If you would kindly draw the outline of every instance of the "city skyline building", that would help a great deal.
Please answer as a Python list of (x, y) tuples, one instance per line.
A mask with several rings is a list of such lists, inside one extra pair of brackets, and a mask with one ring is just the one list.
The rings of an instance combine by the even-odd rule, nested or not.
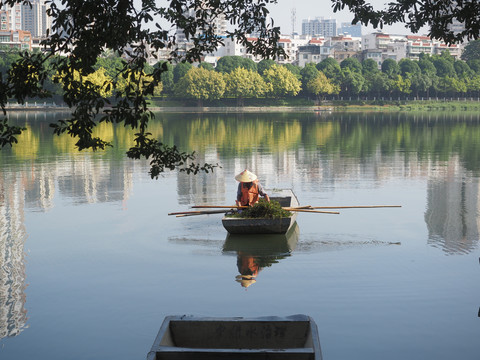
[(31, 6), (27, 5), (22, 5), (22, 9), (21, 22), (22, 30), (31, 32), (32, 37), (36, 38), (43, 37), (47, 36), (47, 31), (51, 26), (51, 22), (50, 18), (47, 14), (47, 10), (49, 9), (49, 5), (43, 0), (34, 0), (31, 2)]
[[(175, 31), (176, 45), (175, 51), (180, 58), (184, 56), (194, 45), (192, 39), (187, 39), (183, 29), (177, 27)], [(215, 16), (210, 16), (209, 22), (213, 24), (214, 31), (214, 35), (219, 38), (226, 38), (227, 26), (227, 22), (225, 16), (222, 14)], [(221, 48), (214, 54), (205, 54), (205, 57), (214, 56), (223, 56), (225, 52), (225, 48)], [(195, 9), (190, 9), (183, 13), (186, 17), (197, 17)], [(197, 33), (193, 35), (198, 38), (201, 38), (203, 34), (201, 30), (197, 29)]]
[(15, 31), (21, 31), (30, 32), (32, 37), (44, 37), (47, 35), (47, 31), (51, 26), (51, 20), (47, 13), (49, 6), (45, 0), (31, 0), (31, 6), (27, 4), (2, 5), (0, 9), (0, 30)]
[(16, 31), (21, 30), (22, 21), (21, 17), (22, 13), (22, 6), (19, 4), (13, 6), (7, 5), (3, 5), (0, 9), (0, 30), (9, 31)]
[(49, 6), (45, 0), (32, 0), (30, 5), (21, 4), (9, 5), (2, 4), (0, 8), (0, 46), (5, 49), (32, 50), (33, 44), (38, 45), (42, 38), (46, 37), (49, 29), (51, 28), (51, 20), (47, 13)]
[(337, 35), (337, 19), (325, 19), (322, 17), (317, 17), (314, 19), (306, 19), (302, 20), (302, 35), (318, 36), (329, 37)]
[[(227, 26), (227, 22), (223, 14), (220, 16), (216, 16), (209, 19), (213, 26), (215, 30), (215, 35), (222, 37), (226, 36)], [(177, 27), (176, 32), (176, 39), (178, 43), (183, 42), (189, 42), (190, 40), (186, 38), (185, 34), (183, 30)], [(196, 13), (195, 9), (188, 9), (184, 14), (185, 16), (192, 17), (196, 17)], [(198, 30), (196, 36), (203, 34)]]
[(362, 28), (361, 24), (353, 24), (346, 22), (342, 22), (338, 30), (338, 35), (345, 35), (347, 34), (353, 37), (361, 37), (362, 35)]

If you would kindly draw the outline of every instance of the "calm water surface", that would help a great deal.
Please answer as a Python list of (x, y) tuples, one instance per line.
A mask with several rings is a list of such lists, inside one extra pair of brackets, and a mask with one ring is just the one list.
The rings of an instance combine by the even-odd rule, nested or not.
[[(478, 359), (480, 355), (480, 266), (479, 261), (480, 117), (472, 113), (415, 114), (374, 113), (206, 115), (178, 114), (159, 115), (151, 132), (186, 151), (197, 151), (199, 162), (219, 163), (222, 167), (212, 174), (189, 176), (175, 171), (164, 174), (158, 181), (149, 179), (147, 162), (127, 160), (123, 155), (132, 137), (122, 128), (101, 127), (98, 133), (115, 144), (114, 148), (102, 153), (75, 152), (70, 137), (53, 138), (48, 124), (62, 114), (40, 113), (11, 113), (9, 118), (30, 129), (18, 147), (0, 152), (0, 359), (145, 359), (165, 315), (188, 314), (211, 316), (249, 316), (305, 314), (312, 316), (318, 325), (323, 355), (326, 360), (361, 359)], [(170, 212), (187, 210), (195, 204), (233, 204), (237, 185), (233, 176), (247, 167), (257, 174), (266, 189), (293, 188), (301, 204), (319, 206), (398, 204), (402, 208), (341, 210), (341, 215), (299, 214), (295, 231), (288, 237), (243, 242), (227, 236), (218, 215), (178, 218), (166, 215)], [(239, 281), (238, 276), (249, 268), (259, 271), (255, 281)]]

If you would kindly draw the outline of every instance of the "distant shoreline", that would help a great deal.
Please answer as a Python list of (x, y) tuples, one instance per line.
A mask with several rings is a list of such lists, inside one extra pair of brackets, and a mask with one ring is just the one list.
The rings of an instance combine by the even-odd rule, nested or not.
[[(333, 111), (335, 107), (331, 106), (247, 106), (243, 107), (219, 106), (206, 106), (202, 107), (194, 106), (168, 106), (162, 107), (156, 106), (152, 106), (148, 109), (155, 112), (167, 112), (190, 113), (200, 113), (204, 112), (215, 113), (227, 113), (250, 112), (303, 112), (326, 111)], [(50, 111), (67, 112), (71, 110), (71, 108), (64, 106), (56, 106), (31, 105), (27, 106), (12, 106), (6, 107), (6, 111)]]
[[(344, 100), (326, 101), (321, 105), (301, 105), (245, 106), (241, 107), (237, 106), (205, 106), (201, 107), (197, 106), (159, 106), (156, 104), (151, 105), (148, 109), (154, 112), (177, 113), (256, 113), (279, 112), (316, 112), (320, 113), (338, 111), (400, 111), (463, 110), (480, 110), (480, 100), (439, 100), (416, 100), (382, 101)], [(50, 103), (29, 103), (26, 105), (11, 105), (6, 107), (7, 112), (12, 112), (24, 111), (33, 112), (37, 111), (66, 112), (71, 111), (71, 108)]]

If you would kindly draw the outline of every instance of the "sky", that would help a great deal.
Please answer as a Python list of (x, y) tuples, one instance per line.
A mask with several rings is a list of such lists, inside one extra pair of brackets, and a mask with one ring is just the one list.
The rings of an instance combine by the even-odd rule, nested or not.
[[(270, 14), (274, 21), (274, 26), (280, 26), (282, 35), (292, 34), (292, 9), (295, 9), (296, 14), (295, 31), (301, 35), (302, 29), (302, 19), (313, 19), (317, 17), (322, 17), (326, 19), (336, 19), (339, 26), (342, 22), (352, 23), (353, 15), (347, 9), (337, 13), (333, 13), (331, 0), (277, 0), (277, 4), (269, 4)], [(390, 34), (411, 34), (410, 30), (405, 28), (405, 24), (398, 24), (391, 26), (386, 26), (381, 30)], [(375, 9), (384, 9), (386, 4), (392, 0), (369, 0), (368, 2), (373, 5)], [(362, 33), (367, 34), (377, 30), (370, 26), (366, 27), (362, 26)], [(419, 35), (423, 35), (427, 33), (428, 28), (423, 28)], [(133, 0), (139, 6), (141, 0)], [(156, 20), (161, 24), (165, 26), (162, 20)], [(166, 6), (168, 6), (164, 0), (162, 2)]]
[[(273, 18), (275, 26), (280, 26), (282, 34), (292, 34), (292, 9), (295, 9), (296, 14), (295, 31), (301, 35), (302, 25), (302, 20), (310, 18), (320, 17), (336, 19), (338, 25), (343, 22), (351, 22), (353, 18), (353, 14), (345, 10), (334, 14), (332, 8), (332, 2), (329, 0), (278, 0), (278, 4), (273, 4), (269, 7), (271, 16)], [(392, 26), (384, 27), (382, 31), (392, 34), (411, 34), (410, 30), (406, 29), (404, 24), (397, 24)], [(384, 4), (391, 0), (371, 0), (370, 3), (377, 9), (384, 8)], [(370, 26), (367, 28), (362, 26), (362, 34), (373, 32), (375, 29)], [(419, 34), (424, 34), (428, 31), (426, 29)]]

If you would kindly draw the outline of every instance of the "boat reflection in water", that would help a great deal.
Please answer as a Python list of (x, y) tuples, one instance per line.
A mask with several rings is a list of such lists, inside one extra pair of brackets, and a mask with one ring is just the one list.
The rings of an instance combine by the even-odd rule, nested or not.
[(259, 272), (264, 268), (276, 263), (280, 260), (290, 256), (297, 244), (299, 236), (299, 225), (295, 222), (291, 227), (286, 234), (252, 234), (246, 235), (228, 234), (223, 247), (223, 254), (230, 254), (237, 253), (237, 264), (240, 275), (236, 276), (236, 281), (246, 288), (255, 283)]

